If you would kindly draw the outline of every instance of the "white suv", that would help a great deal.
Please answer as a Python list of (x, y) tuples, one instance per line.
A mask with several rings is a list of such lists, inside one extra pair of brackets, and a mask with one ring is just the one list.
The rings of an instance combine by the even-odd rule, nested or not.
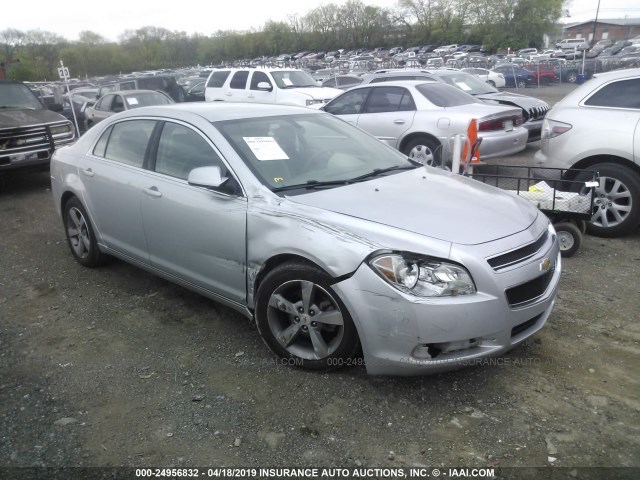
[(534, 165), (542, 167), (574, 168), (596, 170), (599, 174), (599, 186), (594, 197), (593, 214), (589, 228), (589, 232), (602, 236), (612, 237), (631, 233), (640, 225), (640, 68), (598, 74), (556, 103), (546, 115), (542, 129), (541, 150), (535, 154)]
[(293, 69), (216, 69), (211, 72), (206, 83), (205, 94), (205, 101), (215, 101), (246, 102), (320, 107), (342, 92), (342, 90), (328, 87), (322, 87), (305, 71)]

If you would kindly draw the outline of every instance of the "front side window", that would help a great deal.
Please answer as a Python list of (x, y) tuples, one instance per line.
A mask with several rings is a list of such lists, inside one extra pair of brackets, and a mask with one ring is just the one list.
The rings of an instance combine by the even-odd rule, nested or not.
[(115, 95), (111, 94), (108, 94), (101, 98), (95, 106), (95, 110), (104, 111), (110, 111), (114, 98)]
[(640, 78), (623, 80), (610, 83), (604, 86), (587, 99), (584, 104), (589, 106), (612, 107), (617, 108), (640, 109)]
[(201, 135), (193, 130), (182, 125), (166, 122), (163, 127), (158, 146), (155, 167), (155, 172), (186, 180), (192, 169), (207, 166), (219, 166), (222, 170), (222, 174), (225, 175), (226, 169), (223, 163), (217, 154)]
[(262, 82), (265, 82), (272, 86), (268, 76), (263, 72), (259, 71), (255, 71), (252, 76), (250, 87), (251, 90), (258, 90), (258, 84)]
[[(147, 146), (156, 122), (152, 120), (132, 120), (120, 122), (114, 125), (111, 129), (107, 129), (102, 136), (108, 135), (104, 152), (104, 158), (116, 161), (125, 164), (142, 168), (143, 165)], [(102, 137), (94, 150), (94, 154), (99, 155), (97, 148), (102, 142)]]
[(344, 93), (333, 100), (323, 108), (324, 110), (334, 115), (359, 114), (371, 89), (369, 88), (361, 88)]

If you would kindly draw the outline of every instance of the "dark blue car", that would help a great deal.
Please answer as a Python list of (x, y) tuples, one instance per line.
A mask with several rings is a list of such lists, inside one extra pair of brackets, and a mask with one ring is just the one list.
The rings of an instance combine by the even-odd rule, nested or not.
[(504, 64), (494, 67), (493, 71), (503, 74), (506, 82), (506, 87), (512, 87), (525, 88), (528, 84), (532, 82), (532, 75), (529, 71), (514, 64)]

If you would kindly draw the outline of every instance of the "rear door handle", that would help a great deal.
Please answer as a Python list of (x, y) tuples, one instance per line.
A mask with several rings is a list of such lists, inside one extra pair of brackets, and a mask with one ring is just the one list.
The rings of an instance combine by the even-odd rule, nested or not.
[(89, 177), (92, 177), (96, 174), (91, 170), (93, 169), (89, 168), (87, 169), (83, 169), (82, 171), (85, 175)]
[(401, 119), (394, 120), (393, 124), (404, 124), (405, 122), (405, 121)]
[(159, 191), (158, 191), (157, 187), (153, 186), (152, 187), (144, 189), (143, 188), (144, 193), (150, 196), (155, 197), (161, 197), (162, 195), (163, 194)]

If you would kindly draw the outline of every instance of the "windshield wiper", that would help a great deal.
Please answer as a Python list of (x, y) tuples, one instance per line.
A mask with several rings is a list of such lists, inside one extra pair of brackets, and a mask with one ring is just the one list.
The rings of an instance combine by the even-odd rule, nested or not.
[(299, 189), (315, 189), (327, 187), (341, 186), (349, 184), (352, 180), (336, 180), (326, 181), (310, 180), (305, 183), (301, 184), (296, 184), (273, 188), (272, 191), (277, 192)]
[(398, 165), (385, 168), (381, 169), (375, 169), (368, 173), (349, 179), (348, 182), (357, 182), (374, 177), (384, 174), (388, 172), (404, 170), (412, 170), (420, 167), (422, 164), (415, 162), (411, 165)]

